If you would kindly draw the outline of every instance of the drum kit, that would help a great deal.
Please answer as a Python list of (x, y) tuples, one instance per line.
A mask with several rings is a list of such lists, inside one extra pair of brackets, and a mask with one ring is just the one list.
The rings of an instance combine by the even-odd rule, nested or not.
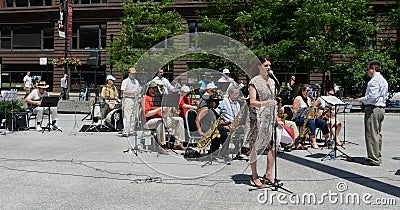
[[(106, 126), (114, 130), (120, 131), (123, 130), (123, 125), (122, 108), (120, 103), (115, 103), (114, 105), (114, 109), (108, 112), (108, 104), (103, 102), (96, 102), (98, 103), (94, 103), (94, 104), (91, 111), (92, 111), (93, 121), (97, 123), (100, 119), (102, 126)], [(103, 119), (105, 123), (105, 125), (103, 125), (103, 124)]]

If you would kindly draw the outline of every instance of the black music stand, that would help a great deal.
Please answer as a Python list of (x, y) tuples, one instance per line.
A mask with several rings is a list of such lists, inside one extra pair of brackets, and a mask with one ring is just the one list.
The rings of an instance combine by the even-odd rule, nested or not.
[(231, 83), (232, 82), (217, 82), (217, 86), (219, 90), (220, 89), (223, 93), (226, 93), (228, 88)]
[[(164, 94), (156, 93), (153, 99), (153, 106), (161, 107), (162, 113), (164, 108), (164, 107), (168, 107), (172, 108), (173, 107), (178, 108), (179, 104), (180, 96), (178, 93), (168, 94)], [(161, 119), (162, 128), (165, 129), (164, 115)], [(156, 142), (159, 144), (160, 148), (161, 146), (161, 145), (159, 141)], [(178, 154), (176, 151), (172, 150), (174, 153)], [(169, 133), (167, 138), (170, 138), (170, 134)], [(168, 142), (166, 139), (166, 143), (169, 142), (170, 139), (168, 139)], [(158, 156), (160, 153), (159, 151)]]
[[(48, 124), (42, 129), (42, 133), (44, 133), (44, 132), (47, 128), (50, 133), (51, 129), (51, 112), (50, 108), (53, 107), (57, 107), (59, 99), (60, 99), (59, 96), (45, 96), (44, 98), (43, 96), (41, 103), (41, 107), (46, 107), (49, 113), (48, 122)], [(55, 129), (61, 132), (62, 132), (62, 130), (58, 128), (57, 129)]]
[(334, 137), (335, 135), (335, 140), (330, 140), (333, 142), (330, 142), (334, 145), (331, 151), (322, 158), (321, 161), (325, 160), (325, 158), (329, 156), (331, 160), (334, 159), (336, 159), (336, 154), (338, 150), (341, 154), (354, 161), (354, 159), (339, 149), (338, 149), (335, 141), (336, 141), (337, 137), (337, 115), (340, 106), (341, 107), (345, 107), (348, 105), (336, 97), (334, 96), (321, 96), (321, 99), (325, 101), (328, 106), (328, 104), (332, 107), (330, 108), (334, 107), (335, 113), (335, 132)]
[[(11, 131), (8, 132), (6, 129), (7, 129), (7, 117), (6, 108), (5, 106), (4, 113), (6, 121), (4, 126), (5, 130), (2, 134), (3, 135), (5, 135), (10, 132), (14, 132), (14, 128), (15, 124), (14, 125), (15, 120), (14, 111), (14, 100), (15, 102), (17, 97), (17, 93), (16, 89), (12, 89), (9, 91), (4, 91), (2, 94), (1, 102), (2, 101), (10, 101), (11, 103), (11, 112), (10, 110), (11, 118), (10, 116), (11, 124)], [(0, 123), (1, 125), (1, 121)]]
[(350, 142), (351, 141), (346, 141), (346, 128), (345, 130), (346, 126), (345, 127), (346, 123), (346, 113), (349, 113), (351, 111), (352, 105), (348, 103), (347, 102), (345, 106), (340, 106), (338, 112), (338, 113), (342, 113), (344, 114), (343, 125), (343, 130), (344, 136), (342, 144), (345, 145), (347, 143), (356, 145), (360, 145), (358, 143)]

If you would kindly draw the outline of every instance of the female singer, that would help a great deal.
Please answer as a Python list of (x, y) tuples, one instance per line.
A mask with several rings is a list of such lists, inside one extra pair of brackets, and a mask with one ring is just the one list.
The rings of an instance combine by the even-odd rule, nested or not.
[[(272, 135), (274, 127), (274, 118), (278, 124), (282, 126), (283, 122), (276, 116), (275, 84), (274, 80), (268, 77), (271, 69), (271, 63), (267, 58), (259, 57), (259, 59), (262, 65), (258, 67), (258, 75), (251, 80), (249, 84), (249, 95), (250, 101), (249, 116), (250, 120), (249, 131), (247, 137), (247, 141), (250, 146), (250, 161), (252, 173), (250, 180), (250, 184), (260, 188), (265, 187), (265, 182), (274, 183), (275, 181), (272, 175), (273, 166), (275, 161), (275, 155)], [(257, 155), (262, 153), (266, 149), (268, 149), (267, 160), (267, 166), (265, 175), (263, 176), (264, 184), (260, 181), (257, 171)]]

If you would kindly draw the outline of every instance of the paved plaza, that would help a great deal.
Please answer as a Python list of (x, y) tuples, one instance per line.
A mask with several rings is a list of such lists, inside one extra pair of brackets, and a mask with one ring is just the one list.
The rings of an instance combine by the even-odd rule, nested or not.
[[(379, 167), (360, 165), (366, 154), (362, 113), (351, 113), (339, 116), (340, 120), (345, 121), (345, 136), (340, 136), (347, 141), (344, 147), (339, 149), (353, 158), (355, 162), (347, 159), (338, 152), (335, 160), (320, 160), (330, 151), (326, 149), (321, 150), (295, 151), (279, 154), (277, 165), (278, 176), (284, 188), (294, 193), (289, 193), (284, 190), (256, 189), (249, 185), (250, 166), (245, 160), (234, 160), (230, 166), (218, 159), (209, 164), (201, 161), (186, 161), (180, 151), (158, 156), (156, 152), (142, 152), (137, 156), (133, 153), (125, 153), (134, 137), (124, 138), (117, 132), (83, 133), (78, 131), (85, 124), (91, 124), (89, 120), (81, 121), (85, 114), (59, 114), (59, 124), (64, 132), (54, 131), (41, 133), (34, 130), (19, 131), (0, 136), (0, 209), (295, 209), (398, 209), (400, 202), (400, 175), (396, 175), (400, 168), (399, 114), (387, 113), (383, 125), (383, 164)], [(265, 155), (258, 162), (258, 170), (261, 177), (265, 172)]]

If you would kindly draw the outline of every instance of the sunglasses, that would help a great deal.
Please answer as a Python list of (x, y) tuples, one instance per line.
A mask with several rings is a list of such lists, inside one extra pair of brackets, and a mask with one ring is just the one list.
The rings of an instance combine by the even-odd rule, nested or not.
[(329, 93), (329, 95), (334, 96), (336, 94), (332, 93)]
[(303, 91), (307, 92), (311, 92), (310, 91), (308, 88), (307, 90), (303, 90)]

